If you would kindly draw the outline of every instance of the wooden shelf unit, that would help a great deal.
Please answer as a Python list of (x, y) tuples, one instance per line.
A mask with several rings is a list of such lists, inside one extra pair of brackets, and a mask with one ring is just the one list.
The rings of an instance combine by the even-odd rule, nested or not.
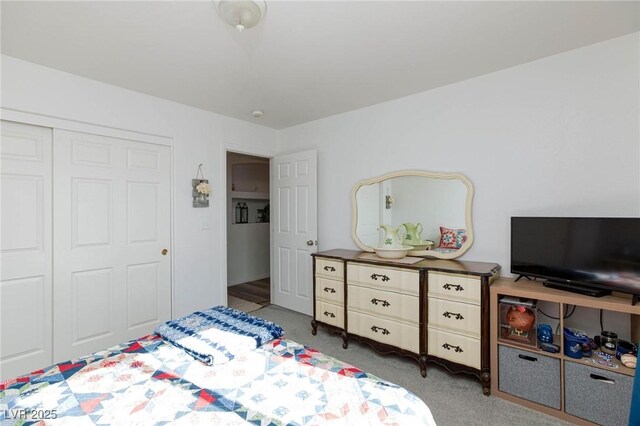
[[(594, 364), (591, 360), (595, 355), (590, 358), (575, 359), (564, 355), (564, 340), (561, 335), (554, 334), (554, 343), (560, 346), (560, 351), (556, 354), (545, 352), (540, 349), (503, 340), (499, 336), (499, 299), (503, 296), (510, 296), (554, 303), (559, 305), (559, 312), (564, 312), (564, 305), (582, 307), (630, 314), (631, 341), (636, 342), (640, 341), (640, 304), (633, 306), (631, 295), (615, 292), (611, 295), (598, 298), (545, 287), (540, 281), (520, 281), (516, 283), (513, 279), (501, 278), (491, 284), (490, 290), (491, 310), (490, 314), (491, 358), (491, 393), (496, 396), (579, 425), (590, 425), (595, 424), (578, 417), (565, 413), (564, 371), (566, 362), (570, 362), (580, 364), (610, 372), (622, 374), (633, 377), (634, 370), (623, 366), (614, 356), (611, 362), (619, 366), (615, 369)], [(498, 356), (500, 346), (508, 347), (535, 353), (560, 360), (561, 406), (559, 410), (506, 393), (499, 389), (499, 361)], [(564, 320), (560, 314), (559, 329), (562, 333), (564, 325)]]
[(231, 191), (231, 199), (243, 199), (266, 200), (270, 200), (270, 194), (261, 192), (249, 192), (235, 191)]

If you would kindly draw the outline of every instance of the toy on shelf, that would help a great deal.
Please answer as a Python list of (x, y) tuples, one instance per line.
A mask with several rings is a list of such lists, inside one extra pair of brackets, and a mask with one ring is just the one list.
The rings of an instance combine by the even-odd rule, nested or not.
[(539, 324), (537, 327), (537, 336), (539, 343), (549, 343), (547, 344), (553, 343), (553, 334), (551, 326), (548, 324)]
[(533, 300), (510, 297), (504, 297), (500, 299), (500, 335), (502, 339), (509, 340), (529, 346), (537, 347), (537, 342), (536, 334), (537, 329), (536, 325), (537, 321), (537, 301)]

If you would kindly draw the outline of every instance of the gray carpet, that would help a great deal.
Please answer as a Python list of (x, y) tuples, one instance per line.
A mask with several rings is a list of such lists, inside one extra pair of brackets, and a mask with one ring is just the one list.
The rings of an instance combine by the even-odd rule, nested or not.
[(341, 349), (342, 340), (338, 334), (331, 333), (325, 328), (320, 327), (316, 336), (311, 335), (310, 317), (274, 305), (270, 305), (251, 314), (277, 323), (284, 327), (287, 338), (312, 347), (379, 377), (402, 386), (417, 394), (429, 407), (438, 425), (547, 425), (568, 424), (560, 420), (542, 413), (528, 409), (493, 396), (487, 397), (483, 395), (480, 382), (462, 375), (451, 376), (443, 369), (433, 364), (429, 364), (426, 378), (421, 377), (417, 363), (411, 359), (394, 356), (380, 356), (368, 346), (350, 340), (348, 350)]

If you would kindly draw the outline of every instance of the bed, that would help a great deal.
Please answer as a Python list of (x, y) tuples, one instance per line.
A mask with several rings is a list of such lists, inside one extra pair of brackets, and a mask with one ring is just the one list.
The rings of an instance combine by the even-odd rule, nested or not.
[(274, 339), (252, 350), (241, 353), (228, 362), (212, 366), (197, 360), (186, 350), (170, 343), (156, 333), (91, 355), (61, 363), (0, 384), (0, 418), (3, 424), (26, 423), (43, 420), (48, 424), (211, 424), (230, 425), (253, 424), (259, 425), (384, 424), (430, 425), (435, 424), (427, 405), (408, 390), (383, 380), (315, 350), (282, 337)]

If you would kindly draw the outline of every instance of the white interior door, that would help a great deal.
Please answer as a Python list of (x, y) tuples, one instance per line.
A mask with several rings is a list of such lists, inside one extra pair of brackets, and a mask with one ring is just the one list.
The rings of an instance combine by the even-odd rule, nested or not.
[(317, 251), (317, 154), (315, 150), (279, 156), (272, 159), (272, 213), (271, 217), (273, 237), (272, 264), (272, 303), (312, 316), (313, 307), (312, 278), (312, 259), (310, 254)]
[(51, 325), (52, 309), (51, 184), (51, 150), (52, 142), (51, 129), (47, 128), (2, 121), (0, 148), (0, 213), (1, 217), (0, 240), (0, 379), (8, 379), (52, 364), (52, 330)]
[(169, 147), (55, 129), (54, 134), (54, 307), (54, 362), (58, 362), (108, 347), (150, 333), (158, 323), (171, 318), (170, 241), (170, 152)]
[(364, 244), (372, 247), (376, 247), (380, 245), (380, 236), (379, 227), (382, 222), (380, 220), (382, 204), (381, 201), (383, 197), (381, 197), (380, 185), (376, 183), (371, 185), (365, 185), (360, 187), (357, 192), (357, 204), (359, 208), (357, 212), (357, 222), (356, 233), (360, 239)]

